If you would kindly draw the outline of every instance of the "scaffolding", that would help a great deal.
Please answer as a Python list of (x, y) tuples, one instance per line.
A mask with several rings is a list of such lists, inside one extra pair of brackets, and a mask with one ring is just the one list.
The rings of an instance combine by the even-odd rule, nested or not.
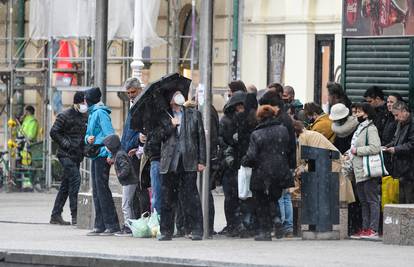
[[(58, 185), (58, 181), (52, 175), (52, 165), (56, 158), (53, 154), (52, 143), (49, 134), (53, 121), (52, 98), (56, 92), (63, 92), (84, 90), (92, 85), (94, 81), (93, 71), (94, 67), (94, 41), (90, 38), (84, 38), (76, 39), (76, 45), (80, 55), (73, 57), (59, 57), (59, 49), (55, 48), (59, 41), (68, 39), (51, 38), (48, 40), (36, 41), (26, 37), (15, 36), (13, 32), (14, 21), (13, 16), (13, 7), (15, 0), (8, 0), (6, 4), (7, 14), (5, 21), (5, 37), (0, 38), (0, 45), (6, 46), (6, 56), (0, 59), (0, 78), (2, 82), (0, 86), (0, 95), (3, 94), (5, 100), (3, 104), (0, 103), (0, 112), (4, 104), (3, 121), (4, 149), (9, 151), (10, 156), (12, 152), (6, 141), (12, 136), (11, 129), (7, 127), (8, 120), (15, 117), (16, 113), (14, 109), (17, 105), (14, 100), (26, 91), (34, 91), (41, 99), (40, 111), (43, 128), (41, 139), (43, 140), (41, 169), (45, 176), (44, 186), (46, 189)], [(180, 71), (179, 66), (185, 63), (191, 66), (191, 74), (194, 73), (196, 56), (195, 49), (195, 43), (197, 38), (196, 23), (196, 0), (192, 1), (186, 20), (190, 19), (191, 25), (191, 35), (180, 34), (179, 23), (179, 18), (181, 7), (181, 0), (164, 0), (167, 4), (167, 31), (166, 36), (160, 36), (166, 39), (166, 58), (145, 57), (141, 59), (145, 64), (160, 63), (166, 63), (165, 74)], [(108, 51), (108, 65), (121, 65), (121, 82), (131, 75), (131, 63), (134, 59), (132, 55), (133, 42), (128, 40), (109, 41), (107, 47)], [(77, 75), (78, 85), (58, 85), (54, 83), (54, 76), (58, 73)], [(122, 108), (124, 119), (128, 110), (129, 104), (121, 85), (116, 86), (107, 86), (107, 92), (116, 92), (123, 104)], [(81, 169), (83, 181), (90, 181), (90, 161), (84, 160)], [(56, 67), (56, 63), (61, 60), (71, 62), (77, 68), (64, 69)], [(31, 46), (39, 48), (34, 58), (23, 56), (26, 49)], [(122, 56), (111, 56), (110, 49), (115, 45), (122, 47)], [(14, 162), (10, 159), (9, 164), (10, 176), (16, 167)], [(219, 89), (215, 92), (223, 93), (223, 89)], [(182, 44), (188, 44), (183, 49)]]

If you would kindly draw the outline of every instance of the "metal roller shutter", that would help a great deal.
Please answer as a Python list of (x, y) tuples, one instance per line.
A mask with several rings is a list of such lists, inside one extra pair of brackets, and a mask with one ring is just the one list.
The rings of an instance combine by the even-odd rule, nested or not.
[(343, 73), (342, 81), (346, 92), (352, 101), (359, 101), (363, 100), (363, 94), (368, 87), (375, 85), (383, 87), (385, 93), (397, 92), (401, 94), (405, 100), (414, 100), (409, 94), (412, 94), (413, 72), (412, 68), (413, 64), (413, 38), (349, 38), (344, 40), (343, 55)]

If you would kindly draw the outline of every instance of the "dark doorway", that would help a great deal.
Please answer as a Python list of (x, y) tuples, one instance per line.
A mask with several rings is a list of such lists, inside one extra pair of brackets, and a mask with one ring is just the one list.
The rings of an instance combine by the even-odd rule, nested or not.
[(334, 45), (335, 39), (334, 35), (316, 35), (315, 42), (315, 73), (314, 96), (314, 101), (323, 107), (328, 105), (328, 92), (326, 86), (327, 82), (334, 80), (334, 53), (335, 47)]

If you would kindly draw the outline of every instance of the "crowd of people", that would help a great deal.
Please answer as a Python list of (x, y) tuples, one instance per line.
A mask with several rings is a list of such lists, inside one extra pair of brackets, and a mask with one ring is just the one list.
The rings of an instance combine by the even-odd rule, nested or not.
[[(343, 155), (340, 160), (333, 160), (332, 172), (340, 172), (340, 200), (348, 204), (349, 220), (349, 235), (353, 238), (376, 239), (381, 231), (381, 176), (367, 175), (363, 161), (365, 157), (383, 154), (384, 165), (389, 174), (399, 181), (400, 203), (414, 203), (414, 141), (414, 120), (406, 103), (399, 94), (393, 93), (385, 96), (381, 88), (372, 85), (364, 94), (365, 102), (352, 103), (339, 83), (328, 83), (329, 107), (326, 111), (319, 104), (312, 102), (304, 105), (298, 100), (292, 87), (272, 82), (262, 94), (252, 85), (247, 86), (241, 81), (232, 81), (229, 85), (227, 102), (220, 117), (213, 106), (211, 111), (210, 150), (210, 189), (215, 189), (216, 185), (221, 185), (224, 193), (224, 207), (226, 227), (218, 233), (214, 231), (214, 200), (210, 190), (209, 200), (209, 235), (221, 235), (244, 238), (253, 237), (258, 241), (267, 241), (275, 238), (292, 237), (294, 228), (292, 200), (300, 198), (301, 174), (307, 170), (307, 162), (301, 158), (300, 148), (304, 145), (338, 151)], [(115, 134), (110, 117), (111, 110), (101, 102), (101, 93), (99, 87), (75, 94), (72, 107), (59, 114), (50, 132), (50, 136), (59, 146), (58, 157), (64, 169), (64, 176), (52, 213), (50, 223), (68, 225), (61, 215), (65, 201), (69, 197), (73, 225), (77, 222), (77, 197), (80, 181), (79, 165), (85, 155), (92, 159), (92, 189), (95, 208), (95, 228), (87, 235), (131, 235), (131, 229), (126, 225), (120, 226), (108, 182), (110, 169), (113, 164), (122, 189), (122, 208), (124, 220), (133, 219), (143, 212), (157, 212), (160, 216), (160, 241), (170, 240), (174, 237), (188, 236), (193, 240), (202, 240), (203, 222), (200, 197), (197, 187), (197, 173), (203, 171), (206, 165), (206, 138), (201, 113), (196, 109), (197, 99), (187, 99), (180, 90), (171, 90), (167, 97), (169, 109), (162, 111), (151, 119), (151, 123), (141, 133), (131, 128), (131, 113), (127, 117), (121, 138)], [(250, 187), (252, 194), (248, 199), (240, 199), (238, 189), (238, 173), (241, 168), (252, 168)], [(126, 81), (124, 86), (132, 105), (134, 101), (143, 91), (139, 79), (131, 78)]]

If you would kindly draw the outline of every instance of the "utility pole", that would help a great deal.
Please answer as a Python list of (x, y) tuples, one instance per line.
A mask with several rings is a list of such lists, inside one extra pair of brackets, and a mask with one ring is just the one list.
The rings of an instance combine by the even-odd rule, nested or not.
[(210, 180), (211, 138), (211, 121), (212, 87), (212, 57), (213, 35), (213, 11), (214, 9), (213, 0), (201, 0), (200, 25), (200, 32), (202, 33), (200, 37), (200, 70), (201, 86), (203, 87), (204, 97), (203, 113), (206, 138), (206, 167), (203, 174), (202, 187), (202, 206), (203, 214), (204, 238), (208, 238), (209, 234), (209, 202)]
[(108, 20), (108, 0), (96, 0), (96, 9), (95, 32), (95, 46), (94, 53), (95, 66), (94, 75), (94, 84), (101, 89), (102, 97), (102, 102), (106, 104), (106, 93), (107, 71), (107, 42)]

